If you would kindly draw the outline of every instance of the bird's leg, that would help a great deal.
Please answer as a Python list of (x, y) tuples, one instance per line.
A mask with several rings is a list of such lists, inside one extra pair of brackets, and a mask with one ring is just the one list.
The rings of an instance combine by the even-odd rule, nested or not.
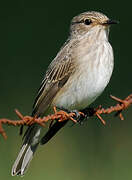
[(68, 110), (62, 107), (63, 108), (57, 107), (57, 109), (62, 110), (68, 113), (74, 113), (75, 114), (74, 119), (75, 119), (77, 123), (82, 124), (82, 118), (83, 120), (85, 116), (84, 113), (77, 110)]
[(78, 119), (79, 119), (81, 115), (78, 110), (72, 110), (68, 112), (71, 113), (75, 113), (75, 118)]
[(81, 126), (83, 123), (83, 121), (85, 117), (84, 113), (81, 111), (81, 112), (77, 110), (72, 110), (69, 112), (75, 113), (75, 118), (78, 124), (79, 123)]
[(95, 109), (92, 107), (88, 107), (79, 111), (77, 110), (68, 110), (62, 107), (57, 107), (57, 109), (64, 111), (68, 113), (74, 113), (75, 114), (74, 118), (77, 122), (77, 124), (78, 122), (81, 126), (84, 122), (85, 121), (87, 120), (95, 114)]

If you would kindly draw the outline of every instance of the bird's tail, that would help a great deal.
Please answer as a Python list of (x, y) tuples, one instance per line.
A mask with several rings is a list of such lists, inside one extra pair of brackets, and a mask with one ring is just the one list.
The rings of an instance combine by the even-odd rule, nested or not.
[(41, 140), (41, 142), (39, 139), (41, 127), (40, 127), (33, 125), (28, 128), (24, 136), (24, 142), (22, 147), (14, 164), (12, 168), (12, 173), (11, 171), (12, 176), (19, 175), (23, 176), (25, 172), (26, 171), (29, 164), (32, 159), (35, 152), (40, 142), (41, 145), (45, 144), (61, 129), (68, 121), (59, 122), (57, 121), (48, 131)]
[(12, 176), (19, 175), (23, 176), (29, 164), (32, 159), (35, 152), (39, 144), (39, 141), (40, 129), (41, 131), (40, 127), (32, 126), (30, 127), (29, 127), (25, 134), (24, 138), (24, 142), (21, 149), (15, 162), (12, 168), (12, 173), (11, 171)]

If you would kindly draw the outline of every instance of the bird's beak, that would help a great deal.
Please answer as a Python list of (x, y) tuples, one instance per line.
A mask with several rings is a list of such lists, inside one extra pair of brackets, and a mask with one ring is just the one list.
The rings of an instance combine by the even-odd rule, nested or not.
[(103, 25), (107, 25), (118, 24), (119, 22), (119, 21), (108, 19), (110, 20), (108, 20), (104, 23), (103, 24)]

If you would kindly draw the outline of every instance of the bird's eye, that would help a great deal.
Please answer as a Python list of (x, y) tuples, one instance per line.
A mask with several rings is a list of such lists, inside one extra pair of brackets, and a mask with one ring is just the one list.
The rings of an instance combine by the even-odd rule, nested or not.
[(85, 25), (89, 25), (93, 22), (89, 19), (85, 19), (84, 22)]

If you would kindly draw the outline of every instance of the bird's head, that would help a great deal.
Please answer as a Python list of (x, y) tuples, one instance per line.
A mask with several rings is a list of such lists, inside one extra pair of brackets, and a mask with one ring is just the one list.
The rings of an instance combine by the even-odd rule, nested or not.
[(82, 13), (77, 16), (76, 16), (72, 19), (71, 26), (71, 34), (82, 35), (86, 34), (88, 32), (93, 30), (94, 29), (106, 29), (104, 30), (108, 31), (111, 24), (117, 24), (118, 22), (114, 20), (109, 19), (107, 16), (99, 12), (91, 11), (86, 12)]

